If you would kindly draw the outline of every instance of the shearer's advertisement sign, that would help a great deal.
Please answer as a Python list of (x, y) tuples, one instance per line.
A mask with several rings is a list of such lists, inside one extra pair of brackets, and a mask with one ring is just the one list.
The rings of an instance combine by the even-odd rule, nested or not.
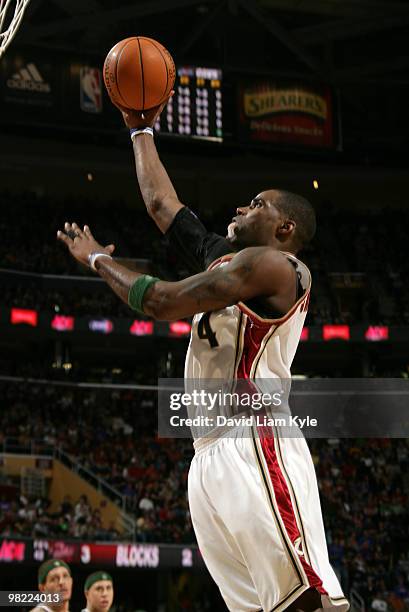
[(241, 82), (239, 86), (239, 106), (240, 114), (239, 121), (240, 139), (246, 141), (276, 143), (322, 148), (330, 148), (334, 146), (333, 114), (332, 96), (329, 87), (312, 84), (305, 84), (275, 81), (267, 79), (260, 79), (252, 82)]

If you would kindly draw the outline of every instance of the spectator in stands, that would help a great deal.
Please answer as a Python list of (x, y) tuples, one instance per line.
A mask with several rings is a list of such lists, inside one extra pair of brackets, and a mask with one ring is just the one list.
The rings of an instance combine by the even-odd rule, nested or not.
[(371, 606), (371, 610), (373, 610), (379, 612), (388, 612), (388, 605), (386, 601), (380, 592), (379, 591), (373, 600), (372, 599)]

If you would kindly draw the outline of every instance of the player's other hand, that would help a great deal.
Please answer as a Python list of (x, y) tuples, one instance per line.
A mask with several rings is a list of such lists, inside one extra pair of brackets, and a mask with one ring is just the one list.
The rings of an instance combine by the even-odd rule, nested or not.
[(67, 221), (64, 226), (64, 231), (59, 230), (57, 233), (57, 239), (64, 243), (73, 257), (81, 263), (89, 267), (89, 262), (88, 258), (91, 253), (96, 252), (106, 253), (106, 254), (110, 255), (114, 252), (115, 246), (111, 244), (104, 247), (95, 240), (88, 226), (84, 226), (83, 230), (75, 223), (70, 224)]
[(160, 105), (145, 111), (138, 111), (119, 106), (117, 105), (118, 109), (121, 111), (125, 124), (129, 129), (134, 128), (153, 127), (157, 119), (160, 115), (170, 99), (174, 94), (173, 89), (167, 99)]

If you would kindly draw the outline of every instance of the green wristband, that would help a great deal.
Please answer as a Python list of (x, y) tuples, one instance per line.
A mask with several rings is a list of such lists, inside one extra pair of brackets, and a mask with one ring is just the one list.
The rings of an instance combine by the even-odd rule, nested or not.
[(139, 313), (144, 314), (143, 307), (143, 300), (146, 290), (161, 279), (147, 275), (142, 275), (137, 279), (131, 287), (128, 294), (128, 303), (130, 307), (134, 310), (138, 311)]

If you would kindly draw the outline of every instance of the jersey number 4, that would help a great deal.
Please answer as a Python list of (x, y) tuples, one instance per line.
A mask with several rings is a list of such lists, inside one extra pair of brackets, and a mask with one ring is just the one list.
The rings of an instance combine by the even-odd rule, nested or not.
[(219, 344), (216, 337), (216, 333), (212, 329), (210, 324), (210, 320), (211, 312), (208, 312), (203, 314), (198, 323), (197, 333), (200, 339), (208, 340), (211, 348), (219, 347)]

